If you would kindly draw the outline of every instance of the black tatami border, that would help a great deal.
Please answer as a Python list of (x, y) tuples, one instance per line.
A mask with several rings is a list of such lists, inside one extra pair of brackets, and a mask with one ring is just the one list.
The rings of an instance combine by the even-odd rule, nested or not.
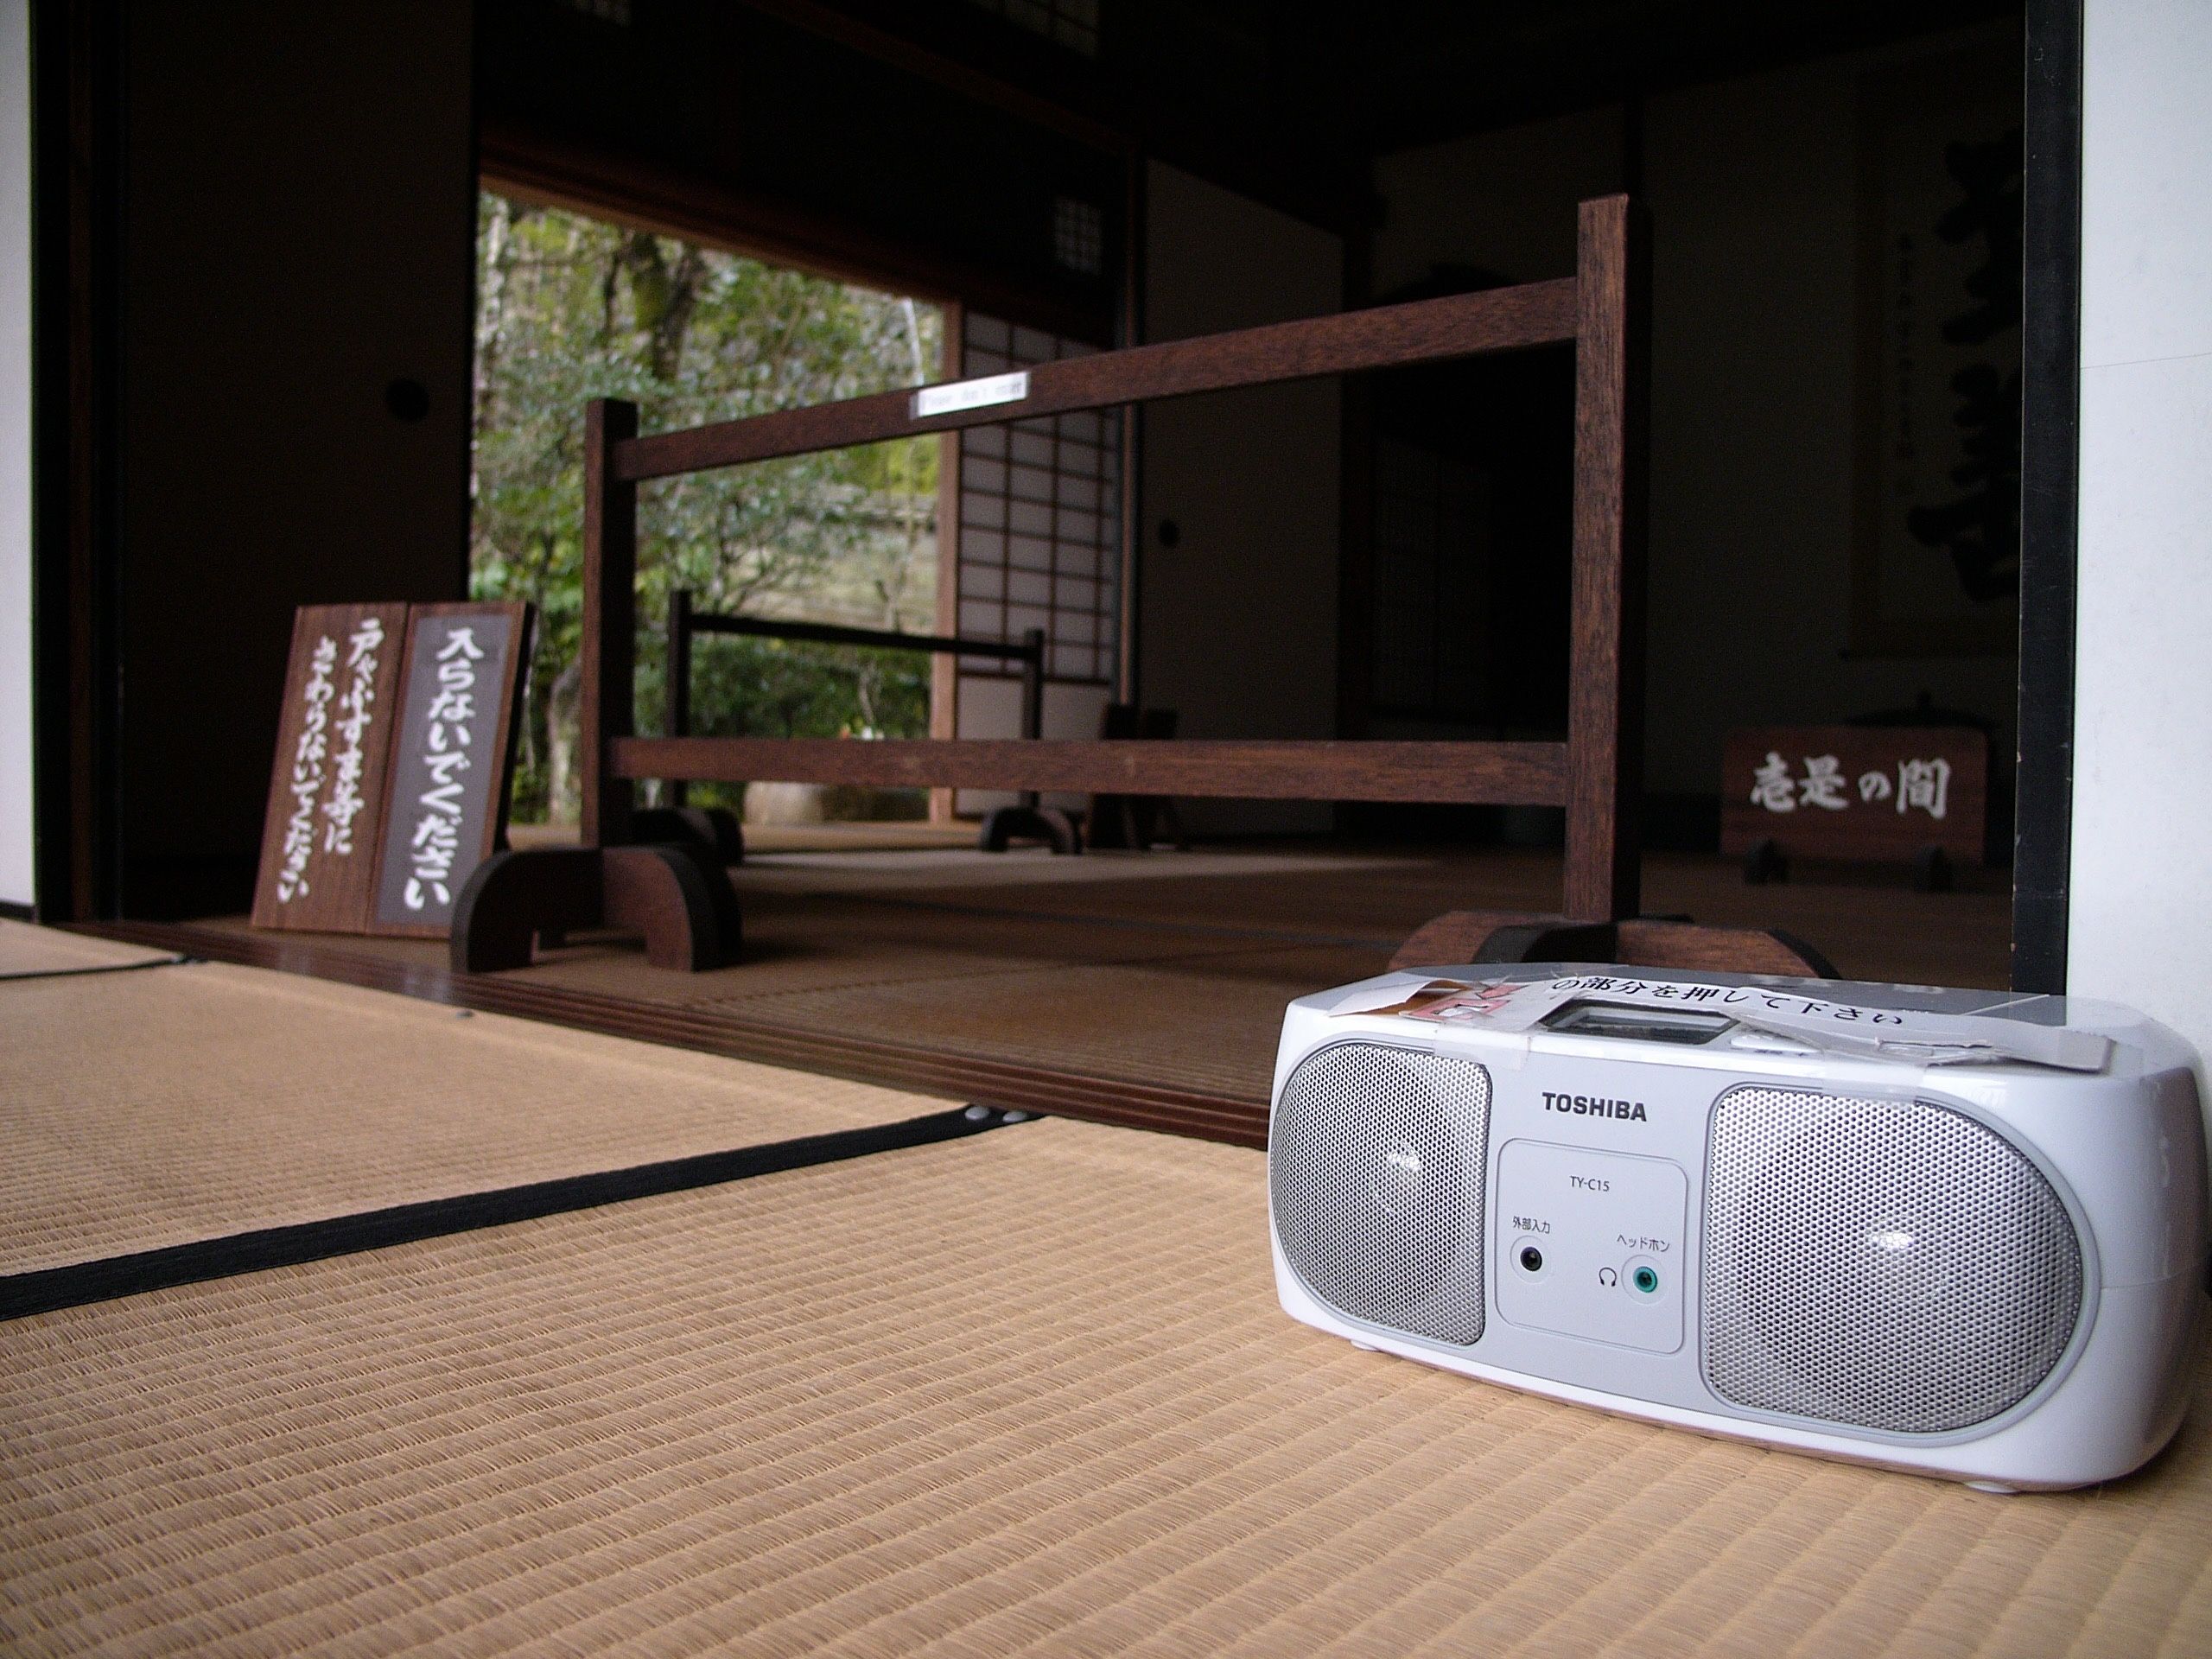
[(202, 960), (186, 954), (177, 954), (146, 960), (118, 963), (99, 963), (64, 968), (29, 969), (0, 973), (0, 983), (76, 977), (97, 975), (141, 971), (148, 969), (191, 964)]
[(964, 1138), (1027, 1119), (1031, 1114), (969, 1105), (889, 1123), (402, 1205), (0, 1277), (0, 1321), (205, 1281), (236, 1276), (591, 1208)]

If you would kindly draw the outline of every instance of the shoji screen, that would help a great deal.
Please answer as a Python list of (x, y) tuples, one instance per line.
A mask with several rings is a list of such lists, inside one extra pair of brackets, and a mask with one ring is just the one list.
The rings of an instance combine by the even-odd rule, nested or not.
[[(1099, 709), (1110, 699), (1118, 651), (1122, 439), (1121, 416), (1111, 412), (1059, 415), (968, 429), (960, 438), (957, 626), (962, 634), (1016, 639), (1029, 628), (1042, 628), (1047, 636), (1045, 734), (1058, 737), (1096, 736)], [(970, 312), (963, 319), (962, 378), (977, 378), (1090, 353), (1090, 346)], [(958, 664), (957, 730), (963, 737), (1012, 736), (1019, 730), (1019, 665), (975, 657)], [(957, 798), (959, 811), (981, 811), (1007, 798), (988, 791), (963, 791)]]

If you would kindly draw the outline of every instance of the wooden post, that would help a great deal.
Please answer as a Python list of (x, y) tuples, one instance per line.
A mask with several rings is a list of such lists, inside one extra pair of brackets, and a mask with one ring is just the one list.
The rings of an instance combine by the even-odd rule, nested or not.
[[(1041, 629), (1032, 628), (1024, 632), (1025, 654), (1022, 660), (1021, 704), (1021, 737), (1033, 741), (1042, 738), (1045, 634)], [(1025, 808), (1034, 810), (1041, 804), (1041, 792), (1034, 791), (1022, 791), (1019, 798)]]
[[(666, 692), (665, 735), (676, 738), (690, 734), (690, 624), (692, 597), (689, 589), (672, 590), (669, 602), (665, 670)], [(664, 782), (667, 804), (681, 809), (688, 804), (688, 785), (683, 779)]]
[[(963, 433), (954, 429), (926, 441), (938, 444), (938, 482), (936, 505), (936, 571), (935, 629), (942, 636), (960, 632), (959, 580), (961, 565)], [(931, 658), (930, 738), (949, 741), (958, 737), (959, 658), (940, 652)], [(941, 309), (939, 379), (961, 378), (964, 359), (965, 310), (957, 302), (946, 303)], [(930, 823), (951, 823), (956, 817), (955, 791), (945, 786), (931, 786), (928, 791)]]
[(636, 485), (616, 475), (614, 446), (638, 434), (637, 406), (621, 400), (594, 399), (586, 408), (582, 568), (583, 603), (580, 646), (579, 756), (581, 843), (588, 849), (624, 844), (629, 840), (632, 790), (629, 781), (614, 777), (607, 761), (612, 740), (633, 735)]
[(1564, 913), (1573, 922), (1600, 922), (1634, 918), (1640, 911), (1645, 467), (1647, 380), (1648, 249), (1642, 211), (1624, 195), (1583, 202), (1579, 224), (1572, 626)]

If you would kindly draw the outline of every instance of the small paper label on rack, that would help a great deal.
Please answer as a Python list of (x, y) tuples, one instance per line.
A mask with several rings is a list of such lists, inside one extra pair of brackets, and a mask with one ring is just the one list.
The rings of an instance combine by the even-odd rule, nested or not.
[(921, 388), (912, 395), (912, 416), (918, 419), (1001, 404), (1019, 402), (1029, 396), (1029, 373), (1027, 370)]

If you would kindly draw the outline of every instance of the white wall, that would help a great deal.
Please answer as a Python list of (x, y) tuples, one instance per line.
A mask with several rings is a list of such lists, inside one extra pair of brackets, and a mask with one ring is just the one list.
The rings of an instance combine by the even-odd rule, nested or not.
[(2200, 0), (2088, 0), (2085, 7), (2079, 578), (2069, 990), (2130, 1002), (2183, 1030), (2202, 1051), (2212, 1052), (2212, 134), (2203, 108), (2212, 81), (2212, 8)]
[[(1144, 704), (1179, 711), (1179, 735), (1192, 738), (1328, 738), (1335, 721), (1341, 443), (1339, 388), (1325, 382), (1257, 388), (1148, 406), (1142, 454), (1141, 680)], [(1173, 168), (1155, 164), (1147, 174), (1147, 338), (1156, 341), (1334, 313), (1341, 308), (1343, 252), (1339, 238)], [(1333, 816), (1327, 804), (1190, 802), (1181, 804), (1185, 827), (1198, 834), (1326, 831)], [(1179, 545), (1162, 548), (1156, 531), (1163, 518), (1178, 524)]]
[(30, 141), (28, 0), (0, 0), (0, 903), (28, 905), (33, 900), (31, 531)]
[[(1647, 783), (1657, 791), (1709, 794), (1719, 787), (1723, 734), (1733, 724), (1824, 722), (1913, 702), (1918, 691), (1997, 721), (1999, 752), (2008, 751), (2016, 693), (2011, 658), (1849, 658), (1859, 289), (1858, 102), (1862, 75), (1879, 65), (2005, 37), (2001, 25), (1669, 92), (1647, 101), (1642, 189), (1654, 223)], [(1623, 188), (1624, 114), (1617, 108), (1586, 112), (1382, 157), (1376, 173), (1387, 213), (1373, 251), (1378, 295), (1424, 277), (1440, 262), (1481, 265), (1519, 282), (1573, 274), (1577, 200)]]
[[(1003, 739), (1020, 734), (1021, 688), (1019, 679), (998, 676), (961, 676), (957, 704), (957, 736), (963, 738)], [(1041, 736), (1049, 740), (1085, 740), (1097, 737), (1101, 715), (1111, 698), (1110, 688), (1101, 685), (1046, 681), (1041, 714)], [(1018, 801), (1017, 791), (971, 790), (953, 791), (957, 813), (980, 815)], [(1063, 791), (1045, 791), (1042, 804), (1071, 810), (1087, 810), (1089, 796)]]

